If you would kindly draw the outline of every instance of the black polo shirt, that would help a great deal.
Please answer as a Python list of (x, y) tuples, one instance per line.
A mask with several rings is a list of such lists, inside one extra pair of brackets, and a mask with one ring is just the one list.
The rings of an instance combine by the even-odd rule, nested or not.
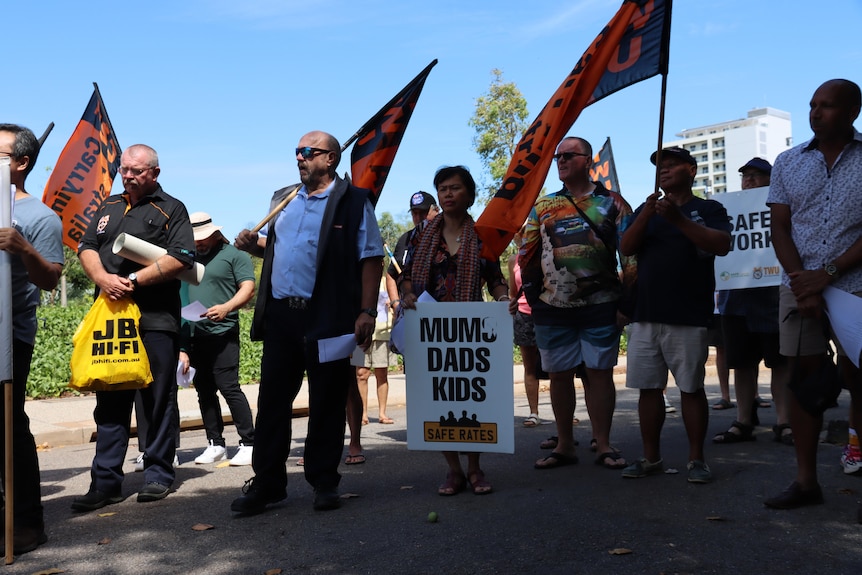
[[(91, 221), (78, 247), (78, 253), (90, 249), (98, 252), (103, 266), (107, 272), (125, 277), (143, 267), (139, 264), (113, 253), (112, 247), (118, 235), (125, 233), (166, 249), (168, 254), (189, 267), (194, 264), (194, 241), (192, 228), (186, 208), (183, 203), (166, 193), (158, 184), (155, 191), (141, 200), (138, 204), (130, 206), (128, 193), (110, 196), (103, 203)], [(136, 288), (132, 295), (141, 310), (141, 329), (178, 332), (180, 325), (180, 281), (176, 279), (170, 281)]]

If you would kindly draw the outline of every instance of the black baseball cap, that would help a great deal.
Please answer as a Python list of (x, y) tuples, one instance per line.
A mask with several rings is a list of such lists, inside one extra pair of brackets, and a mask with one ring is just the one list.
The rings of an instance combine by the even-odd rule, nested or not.
[(740, 173), (749, 168), (757, 170), (766, 174), (771, 175), (771, 171), (772, 167), (770, 163), (766, 160), (759, 157), (755, 157), (750, 160), (743, 166), (738, 169)]
[(430, 194), (424, 191), (420, 191), (413, 194), (410, 199), (410, 210), (417, 209), (428, 211), (431, 207), (436, 205), (436, 199)]
[[(666, 157), (670, 156), (678, 158), (696, 167), (697, 163), (693, 156), (686, 149), (676, 146), (675, 146), (662, 149), (662, 157)], [(656, 165), (656, 160), (657, 152), (655, 152), (650, 156), (650, 160), (653, 165)]]

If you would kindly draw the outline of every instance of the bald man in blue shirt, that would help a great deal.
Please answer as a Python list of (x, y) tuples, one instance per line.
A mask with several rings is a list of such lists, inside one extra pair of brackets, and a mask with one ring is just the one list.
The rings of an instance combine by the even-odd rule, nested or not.
[(356, 188), (335, 174), (341, 157), (341, 146), (332, 135), (314, 130), (301, 138), (295, 152), (302, 184), (284, 188), (274, 193), (270, 208), (276, 206), (294, 190), (297, 196), (267, 224), (265, 236), (244, 229), (236, 238), (235, 246), (264, 259), (251, 337), (264, 342), (253, 465), (255, 476), (243, 489), (243, 495), (232, 502), (231, 510), (246, 516), (263, 512), (267, 505), (286, 499), (286, 461), (290, 451), (292, 404), (307, 373), (309, 396), (309, 416), (304, 458), (304, 476), (314, 489), (314, 510), (330, 510), (339, 507), (338, 485), (341, 477), (337, 470), (343, 450), (347, 393), (355, 375), (348, 358), (321, 363), (318, 357), (318, 340), (353, 333), (359, 345), (367, 349), (374, 331), (378, 288), (382, 273), (383, 247), (368, 189)]

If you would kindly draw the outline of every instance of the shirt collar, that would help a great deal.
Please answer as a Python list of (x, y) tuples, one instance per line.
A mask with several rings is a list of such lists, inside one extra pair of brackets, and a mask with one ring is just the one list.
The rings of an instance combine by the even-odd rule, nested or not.
[[(809, 151), (819, 149), (819, 142), (815, 136), (809, 140), (803, 145), (803, 151)], [(854, 128), (853, 131), (853, 137), (852, 142), (857, 142), (862, 144), (862, 134)]]

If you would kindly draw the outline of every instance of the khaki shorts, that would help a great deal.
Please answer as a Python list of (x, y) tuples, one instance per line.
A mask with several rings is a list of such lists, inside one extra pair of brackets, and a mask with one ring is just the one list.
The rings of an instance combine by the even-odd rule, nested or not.
[(363, 352), (361, 348), (357, 346), (351, 356), (351, 365), (358, 367), (364, 367), (372, 369), (377, 368), (387, 368), (393, 365), (398, 365), (394, 355), (389, 350), (389, 340), (373, 340), (367, 352)]
[(673, 374), (676, 385), (683, 393), (694, 393), (704, 387), (705, 367), (708, 351), (706, 327), (672, 325), (650, 322), (636, 322), (629, 326), (626, 387), (636, 389), (665, 389), (668, 381), (668, 371)]
[[(819, 355), (825, 353), (828, 340), (824, 331), (824, 325), (827, 320), (825, 312), (821, 312), (821, 318), (802, 317), (797, 311), (796, 299), (789, 287), (781, 285), (779, 289), (779, 318), (780, 353), (788, 357)], [(847, 356), (834, 334), (830, 329), (828, 333), (834, 343), (839, 355)]]

